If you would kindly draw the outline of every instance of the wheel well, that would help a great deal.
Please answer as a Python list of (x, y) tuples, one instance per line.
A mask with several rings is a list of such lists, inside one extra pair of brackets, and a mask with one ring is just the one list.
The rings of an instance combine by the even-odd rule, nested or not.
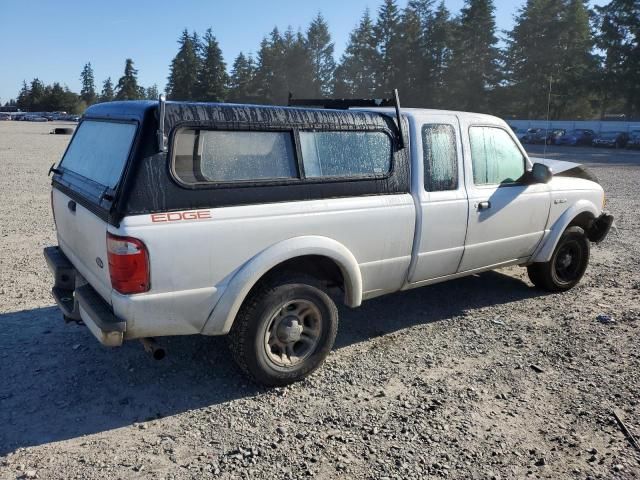
[(593, 214), (589, 212), (582, 212), (573, 219), (566, 228), (573, 226), (578, 226), (582, 228), (586, 232), (590, 229), (595, 218)]
[(322, 283), (329, 292), (333, 294), (345, 294), (345, 283), (343, 274), (337, 263), (331, 258), (319, 255), (306, 255), (289, 259), (273, 267), (263, 275), (251, 290), (263, 282), (286, 273), (293, 274), (303, 274), (312, 276)]

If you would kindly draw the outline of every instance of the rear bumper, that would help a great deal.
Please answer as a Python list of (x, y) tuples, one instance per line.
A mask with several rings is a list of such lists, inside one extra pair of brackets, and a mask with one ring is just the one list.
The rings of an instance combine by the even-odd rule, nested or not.
[(614, 218), (613, 216), (607, 213), (602, 213), (591, 225), (587, 232), (587, 236), (590, 241), (596, 243), (600, 243), (605, 239), (609, 232), (613, 224)]
[(45, 248), (43, 253), (48, 265), (54, 276), (54, 285), (52, 289), (52, 295), (64, 315), (72, 319), (83, 321), (92, 333), (104, 346), (121, 346), (126, 328), (126, 322), (116, 317), (110, 305), (95, 291), (93, 287), (84, 280), (61, 250), (56, 246)]

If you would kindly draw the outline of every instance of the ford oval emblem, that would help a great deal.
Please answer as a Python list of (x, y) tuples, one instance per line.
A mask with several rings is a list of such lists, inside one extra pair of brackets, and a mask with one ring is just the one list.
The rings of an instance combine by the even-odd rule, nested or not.
[(98, 267), (102, 269), (104, 265), (103, 266), (103, 261), (100, 259), (102, 258), (96, 257), (96, 263), (98, 266)]

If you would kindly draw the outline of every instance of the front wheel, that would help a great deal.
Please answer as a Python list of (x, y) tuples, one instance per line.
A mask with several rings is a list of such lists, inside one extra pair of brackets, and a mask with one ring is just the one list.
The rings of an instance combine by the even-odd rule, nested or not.
[(268, 281), (254, 289), (241, 308), (229, 335), (229, 347), (238, 366), (257, 383), (268, 386), (283, 386), (305, 378), (321, 365), (332, 348), (337, 333), (338, 315), (336, 305), (315, 278), (293, 274), (289, 278), (283, 276), (275, 280)]
[(583, 229), (576, 226), (567, 228), (560, 239), (550, 261), (543, 263), (535, 263), (527, 267), (529, 278), (535, 286), (552, 292), (560, 292), (569, 290), (579, 283), (587, 268), (590, 254), (590, 244)]

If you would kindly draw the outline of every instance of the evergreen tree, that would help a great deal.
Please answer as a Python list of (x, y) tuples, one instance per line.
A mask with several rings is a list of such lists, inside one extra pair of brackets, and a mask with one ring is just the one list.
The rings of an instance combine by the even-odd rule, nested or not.
[(218, 102), (224, 101), (227, 93), (227, 88), (229, 79), (226, 70), (226, 65), (223, 59), (221, 50), (211, 28), (208, 28), (203, 38), (202, 51), (202, 56), (200, 62), (200, 69), (198, 73), (197, 90), (197, 99), (201, 101)]
[(262, 103), (275, 104), (283, 104), (287, 102), (289, 91), (287, 87), (287, 82), (285, 64), (285, 43), (276, 26), (271, 32), (268, 39), (266, 37), (262, 40), (258, 54), (258, 64), (255, 79), (255, 84), (257, 93), (258, 101)]
[(457, 21), (454, 28), (451, 64), (448, 72), (451, 106), (462, 110), (482, 112), (490, 111), (489, 99), (492, 89), (497, 85), (499, 80), (497, 39), (495, 34), (496, 30), (494, 12), (495, 8), (492, 0), (465, 0), (465, 4)]
[(158, 100), (159, 96), (159, 91), (157, 85), (158, 84), (153, 84), (153, 85), (145, 89), (145, 94), (144, 98), (148, 99), (149, 100)]
[(43, 110), (43, 106), (45, 98), (45, 86), (38, 78), (34, 78), (30, 84), (29, 93), (29, 108), (33, 111), (39, 111)]
[(380, 60), (380, 55), (377, 49), (377, 44), (374, 26), (368, 8), (364, 13), (358, 26), (351, 32), (349, 42), (343, 55), (340, 64), (336, 70), (335, 78), (334, 95), (338, 97), (373, 98), (377, 94), (379, 82), (377, 76)]
[(256, 94), (252, 89), (256, 72), (255, 64), (253, 59), (250, 55), (246, 57), (241, 51), (233, 63), (229, 84), (229, 94), (228, 101), (235, 103), (248, 103), (256, 101)]
[(307, 31), (307, 39), (306, 44), (312, 65), (313, 85), (313, 97), (320, 97), (331, 95), (334, 74), (336, 66), (333, 55), (334, 51), (334, 44), (331, 40), (328, 25), (323, 16), (319, 13), (311, 23)]
[(116, 87), (116, 94), (115, 96), (116, 100), (136, 100), (144, 97), (137, 82), (137, 71), (134, 67), (134, 63), (132, 59), (128, 58), (125, 64), (124, 75), (120, 78)]
[(25, 80), (23, 80), (21, 89), (17, 97), (16, 101), (17, 107), (21, 110), (28, 110), (30, 107), (30, 91), (28, 86)]
[(585, 0), (568, 0), (561, 21), (560, 53), (561, 67), (555, 91), (558, 96), (553, 97), (552, 110), (556, 118), (591, 118), (593, 111), (591, 101), (595, 99), (591, 92), (597, 91), (597, 62), (593, 53), (594, 41), (591, 34), (589, 13), (587, 5)]
[(84, 102), (89, 106), (93, 104), (97, 101), (97, 96), (95, 87), (94, 74), (90, 61), (84, 66), (80, 76), (82, 86), (81, 88), (80, 95)]
[(287, 97), (289, 93), (298, 98), (303, 98), (318, 97), (323, 95), (322, 88), (319, 78), (316, 76), (314, 55), (308, 46), (310, 44), (301, 32), (294, 33), (290, 26), (283, 37), (285, 77)]
[(557, 0), (528, 0), (518, 13), (515, 26), (508, 34), (508, 48), (506, 54), (506, 71), (510, 85), (507, 100), (511, 99), (511, 112), (526, 118), (544, 118), (547, 110), (549, 82), (552, 77), (558, 75), (562, 62), (560, 51), (563, 4)]
[(69, 113), (76, 114), (80, 114), (84, 112), (86, 105), (77, 94), (73, 92), (66, 86), (64, 88), (64, 97), (61, 110)]
[(446, 108), (449, 103), (449, 95), (447, 81), (447, 73), (451, 61), (453, 37), (453, 26), (448, 9), (446, 8), (444, 0), (442, 0), (435, 12), (426, 18), (425, 33), (425, 63), (424, 67), (426, 71), (425, 77), (427, 78), (423, 99), (423, 106), (435, 108)]
[(399, 73), (404, 67), (401, 61), (401, 48), (402, 44), (401, 40), (400, 13), (397, 5), (396, 0), (385, 0), (380, 8), (375, 30), (378, 49), (380, 56), (380, 60), (377, 71), (378, 87), (378, 96), (385, 97), (389, 96), (392, 90), (397, 87), (399, 77)]
[(550, 105), (551, 118), (583, 118), (591, 115), (589, 96), (595, 65), (591, 52), (592, 48), (588, 12), (583, 0), (529, 0), (519, 12), (516, 24), (509, 34), (505, 65), (508, 84), (502, 103), (509, 105), (507, 113), (525, 118), (544, 118), (547, 113), (550, 86), (553, 92)]
[(425, 18), (430, 15), (430, 1), (418, 0), (412, 0), (402, 12), (400, 23), (400, 48), (396, 60), (399, 67), (399, 74), (395, 85), (401, 93), (403, 104), (410, 106), (421, 106), (425, 103), (427, 80), (430, 73), (428, 68), (427, 55), (425, 48), (425, 34), (424, 30)]
[(636, 0), (611, 0), (607, 5), (595, 7), (596, 17), (595, 26), (599, 30), (596, 37), (597, 45), (604, 53), (602, 85), (605, 107), (618, 97), (622, 102), (624, 113), (630, 118), (640, 115), (640, 3)]
[(199, 56), (200, 46), (199, 36), (194, 32), (191, 36), (185, 28), (178, 42), (179, 46), (179, 51), (172, 61), (166, 89), (167, 94), (170, 99), (181, 100), (196, 100), (198, 87), (198, 73), (200, 69), (201, 60)]
[(45, 98), (43, 102), (42, 109), (46, 111), (65, 111), (69, 110), (69, 106), (67, 102), (68, 98), (64, 88), (56, 81), (53, 85), (45, 87)]
[(103, 83), (102, 91), (100, 97), (100, 102), (108, 102), (113, 101), (115, 96), (114, 91), (113, 85), (110, 77), (108, 77)]

